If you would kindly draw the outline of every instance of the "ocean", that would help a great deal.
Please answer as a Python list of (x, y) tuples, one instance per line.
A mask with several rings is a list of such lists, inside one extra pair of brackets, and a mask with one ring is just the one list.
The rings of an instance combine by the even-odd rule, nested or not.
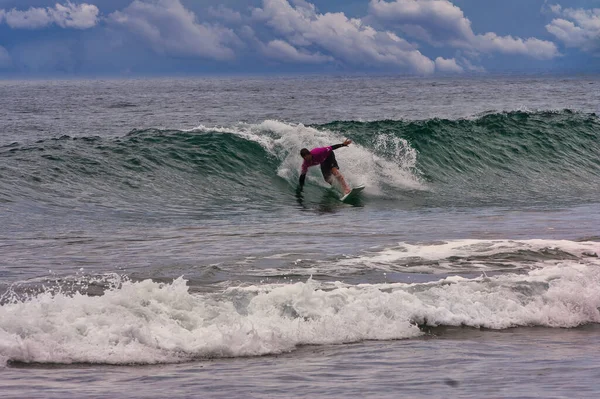
[[(3, 398), (233, 398), (403, 397), (418, 398), (597, 398), (600, 394), (598, 351), (600, 335), (600, 81), (597, 76), (512, 76), (415, 78), (378, 76), (308, 76), (152, 79), (0, 81), (0, 389)], [(347, 137), (354, 143), (335, 152), (342, 173), (351, 185), (366, 185), (362, 195), (345, 204), (323, 179), (317, 167), (310, 169), (304, 191), (296, 190), (302, 160), (298, 150), (341, 143)]]

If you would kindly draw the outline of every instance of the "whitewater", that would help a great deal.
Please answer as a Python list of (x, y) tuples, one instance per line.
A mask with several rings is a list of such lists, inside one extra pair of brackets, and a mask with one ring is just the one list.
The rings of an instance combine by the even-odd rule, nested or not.
[[(598, 397), (595, 349), (600, 342), (600, 131), (598, 79), (591, 77), (542, 78), (498, 77), (465, 79), (337, 78), (263, 78), (0, 82), (0, 387), (5, 397), (346, 397)], [(297, 191), (301, 148), (333, 145), (349, 137), (354, 143), (335, 152), (342, 172), (350, 184), (367, 186), (362, 196), (348, 204), (311, 168), (304, 191)]]

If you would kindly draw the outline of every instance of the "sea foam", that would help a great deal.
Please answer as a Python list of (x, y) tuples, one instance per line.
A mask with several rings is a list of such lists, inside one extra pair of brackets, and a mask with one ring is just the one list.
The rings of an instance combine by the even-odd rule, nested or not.
[[(336, 158), (345, 177), (351, 185), (365, 185), (368, 193), (381, 195), (383, 185), (403, 189), (426, 190), (426, 185), (415, 171), (417, 153), (406, 140), (377, 134), (373, 139), (372, 148), (355, 143), (343, 149), (336, 151)], [(257, 124), (246, 124), (242, 123), (229, 127), (215, 127), (199, 126), (192, 131), (231, 133), (258, 143), (266, 150), (281, 161), (276, 174), (289, 181), (296, 182), (302, 160), (299, 155), (300, 149), (322, 147), (340, 143), (347, 137), (326, 129), (319, 129), (301, 124), (294, 124), (273, 120), (267, 120)], [(320, 175), (318, 168), (313, 168), (310, 172), (312, 181), (323, 186), (327, 186)]]
[(407, 339), (424, 334), (419, 326), (459, 325), (500, 329), (519, 326), (574, 327), (584, 324), (600, 322), (600, 269), (594, 260), (587, 263), (565, 259), (555, 265), (531, 270), (527, 273), (471, 278), (452, 276), (426, 283), (363, 284), (319, 283), (311, 279), (293, 284), (269, 284), (230, 288), (215, 293), (191, 294), (185, 280), (181, 277), (170, 283), (159, 283), (148, 280), (137, 282), (127, 281), (97, 297), (78, 294), (42, 293), (23, 300), (6, 303), (0, 307), (0, 358), (5, 365), (8, 361), (54, 363), (148, 364), (177, 362), (208, 358), (267, 355), (291, 351), (301, 345), (335, 344), (373, 340)]

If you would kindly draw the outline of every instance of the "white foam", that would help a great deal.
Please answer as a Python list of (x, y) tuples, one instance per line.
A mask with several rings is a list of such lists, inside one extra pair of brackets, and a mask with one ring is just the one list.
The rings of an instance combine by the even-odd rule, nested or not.
[[(388, 270), (420, 261), (426, 261), (430, 262), (419, 270), (413, 267), (411, 271), (436, 272), (450, 269), (456, 272), (465, 269), (458, 264), (457, 259), (469, 266), (469, 270), (487, 271), (490, 267), (478, 259), (480, 259), (503, 253), (509, 254), (524, 251), (539, 252), (545, 250), (557, 249), (577, 257), (585, 256), (586, 252), (600, 254), (600, 242), (577, 242), (565, 240), (545, 240), (541, 239), (523, 240), (482, 240), (468, 239), (421, 244), (400, 243), (396, 246), (362, 254), (356, 257), (339, 260), (334, 266), (339, 267), (355, 267)], [(547, 266), (559, 263), (561, 259), (549, 259), (521, 266)], [(502, 262), (498, 262), (496, 268), (502, 267)]]
[[(427, 188), (415, 172), (417, 152), (403, 139), (378, 135), (374, 140), (372, 150), (355, 143), (346, 148), (336, 151), (336, 157), (345, 178), (352, 185), (365, 185), (368, 193), (380, 195), (382, 186), (386, 185), (398, 188), (423, 190)], [(231, 127), (209, 127), (202, 125), (192, 130), (205, 132), (210, 131), (234, 134), (258, 143), (269, 152), (282, 161), (276, 173), (281, 177), (295, 184), (299, 175), (301, 160), (299, 156), (300, 149), (327, 146), (341, 142), (346, 138), (335, 132), (308, 127), (302, 124), (292, 124), (274, 120), (266, 120), (259, 124), (249, 124), (241, 123)], [(329, 186), (323, 180), (318, 168), (310, 168), (310, 181), (323, 186)]]
[[(109, 291), (100, 297), (73, 296), (41, 294), (26, 302), (3, 305), (0, 309), (0, 358), (6, 360), (61, 363), (85, 362), (115, 364), (176, 362), (201, 357), (220, 357), (262, 355), (289, 351), (298, 345), (353, 342), (365, 339), (383, 339), (404, 338), (420, 334), (419, 330), (406, 319), (385, 316), (382, 309), (377, 309), (378, 301), (340, 291), (333, 294), (319, 290), (313, 282), (272, 288), (252, 298), (240, 312), (229, 297), (189, 294), (184, 280), (180, 278), (171, 284), (160, 284), (149, 281), (123, 284), (122, 288)], [(374, 290), (370, 295), (378, 295)]]
[[(334, 261), (310, 261), (311, 268), (296, 263), (292, 266), (283, 268), (271, 269), (262, 268), (245, 270), (246, 274), (270, 277), (277, 277), (284, 273), (307, 277), (314, 274), (331, 275), (338, 275), (358, 273), (367, 270), (379, 270), (384, 272), (401, 271), (416, 273), (434, 273), (487, 272), (511, 269), (516, 270), (552, 266), (559, 264), (563, 261), (561, 254), (555, 257), (548, 253), (556, 250), (590, 262), (597, 260), (600, 253), (600, 242), (578, 242), (566, 240), (546, 240), (542, 239), (522, 240), (487, 240), (467, 239), (424, 243), (400, 243), (392, 247), (384, 248), (374, 248), (356, 255), (343, 257)], [(533, 255), (546, 255), (528, 257), (522, 252), (529, 252)], [(493, 257), (503, 253), (505, 257)]]
[(98, 297), (44, 293), (25, 301), (0, 305), (0, 360), (9, 361), (64, 363), (83, 362), (114, 364), (177, 362), (200, 358), (262, 355), (290, 351), (299, 345), (345, 343), (371, 339), (381, 340), (410, 338), (421, 334), (415, 323), (496, 328), (524, 326), (572, 327), (587, 323), (600, 323), (600, 269), (597, 264), (582, 264), (572, 261), (564, 261), (557, 265), (534, 270), (525, 275), (507, 275), (469, 279), (456, 276), (424, 284), (386, 284), (351, 286), (340, 283), (322, 285), (313, 281), (284, 285), (261, 285), (244, 288), (229, 288), (214, 294), (190, 294), (184, 280), (180, 278), (168, 285), (150, 281), (126, 282)]

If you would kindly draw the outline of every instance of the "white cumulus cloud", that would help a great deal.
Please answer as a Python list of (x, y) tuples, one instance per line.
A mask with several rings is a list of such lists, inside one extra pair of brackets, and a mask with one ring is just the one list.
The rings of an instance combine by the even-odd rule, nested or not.
[(300, 51), (288, 43), (282, 40), (271, 40), (265, 47), (263, 51), (269, 57), (285, 62), (308, 63), (320, 63), (329, 61), (333, 61), (333, 58), (329, 56), (325, 56), (319, 53), (312, 54), (305, 51)]
[(234, 58), (234, 53), (229, 45), (239, 44), (239, 40), (233, 31), (222, 26), (199, 23), (194, 13), (183, 6), (179, 0), (158, 0), (150, 1), (134, 0), (130, 5), (121, 11), (117, 11), (109, 15), (108, 21), (112, 26), (122, 28), (133, 34), (159, 54), (166, 54), (174, 56), (195, 56), (220, 60), (226, 60)]
[(552, 20), (546, 27), (547, 31), (553, 35), (568, 47), (577, 48), (584, 51), (596, 54), (600, 52), (600, 8), (590, 9), (581, 9), (564, 8), (559, 5), (554, 5), (549, 8), (560, 17)]
[(475, 49), (484, 52), (495, 52), (507, 54), (516, 54), (529, 56), (541, 60), (554, 58), (559, 55), (558, 49), (553, 42), (532, 38), (525, 39), (508, 36), (499, 36), (494, 33), (490, 32), (482, 35), (477, 35), (473, 38), (471, 43), (474, 45)]
[(263, 53), (269, 57), (280, 61), (294, 63), (321, 63), (335, 60), (332, 57), (323, 55), (319, 53), (312, 54), (305, 51), (300, 51), (288, 43), (282, 40), (271, 40), (263, 49)]
[(291, 46), (316, 48), (330, 55), (337, 60), (349, 65), (376, 66), (396, 67), (422, 74), (429, 74), (434, 72), (435, 64), (432, 60), (422, 54), (412, 45), (391, 32), (376, 30), (359, 19), (349, 18), (343, 13), (319, 13), (314, 5), (303, 0), (294, 0), (293, 5), (286, 0), (263, 0), (263, 7), (253, 10), (253, 17), (254, 21), (265, 24), (273, 29), (280, 36)]
[(464, 68), (457, 64), (456, 60), (454, 58), (450, 59), (445, 59), (441, 57), (437, 57), (435, 61), (436, 66), (436, 70), (443, 73), (460, 73), (464, 72)]
[(0, 10), (0, 23), (4, 21), (9, 26), (14, 29), (39, 29), (54, 24), (64, 28), (87, 29), (94, 27), (98, 22), (99, 9), (95, 5), (83, 3), (77, 4), (67, 2), (63, 4), (56, 3), (54, 7), (40, 8), (32, 7), (26, 10), (19, 10), (15, 9), (7, 10)]
[(556, 45), (552, 42), (531, 38), (523, 39), (510, 36), (499, 36), (492, 32), (481, 34), (475, 34), (472, 29), (470, 20), (466, 17), (461, 9), (448, 0), (395, 0), (390, 2), (383, 0), (371, 0), (369, 6), (371, 16), (384, 25), (396, 27), (409, 35), (437, 46), (450, 46), (456, 48), (487, 53), (499, 53), (529, 56), (538, 59), (551, 59), (559, 55)]

